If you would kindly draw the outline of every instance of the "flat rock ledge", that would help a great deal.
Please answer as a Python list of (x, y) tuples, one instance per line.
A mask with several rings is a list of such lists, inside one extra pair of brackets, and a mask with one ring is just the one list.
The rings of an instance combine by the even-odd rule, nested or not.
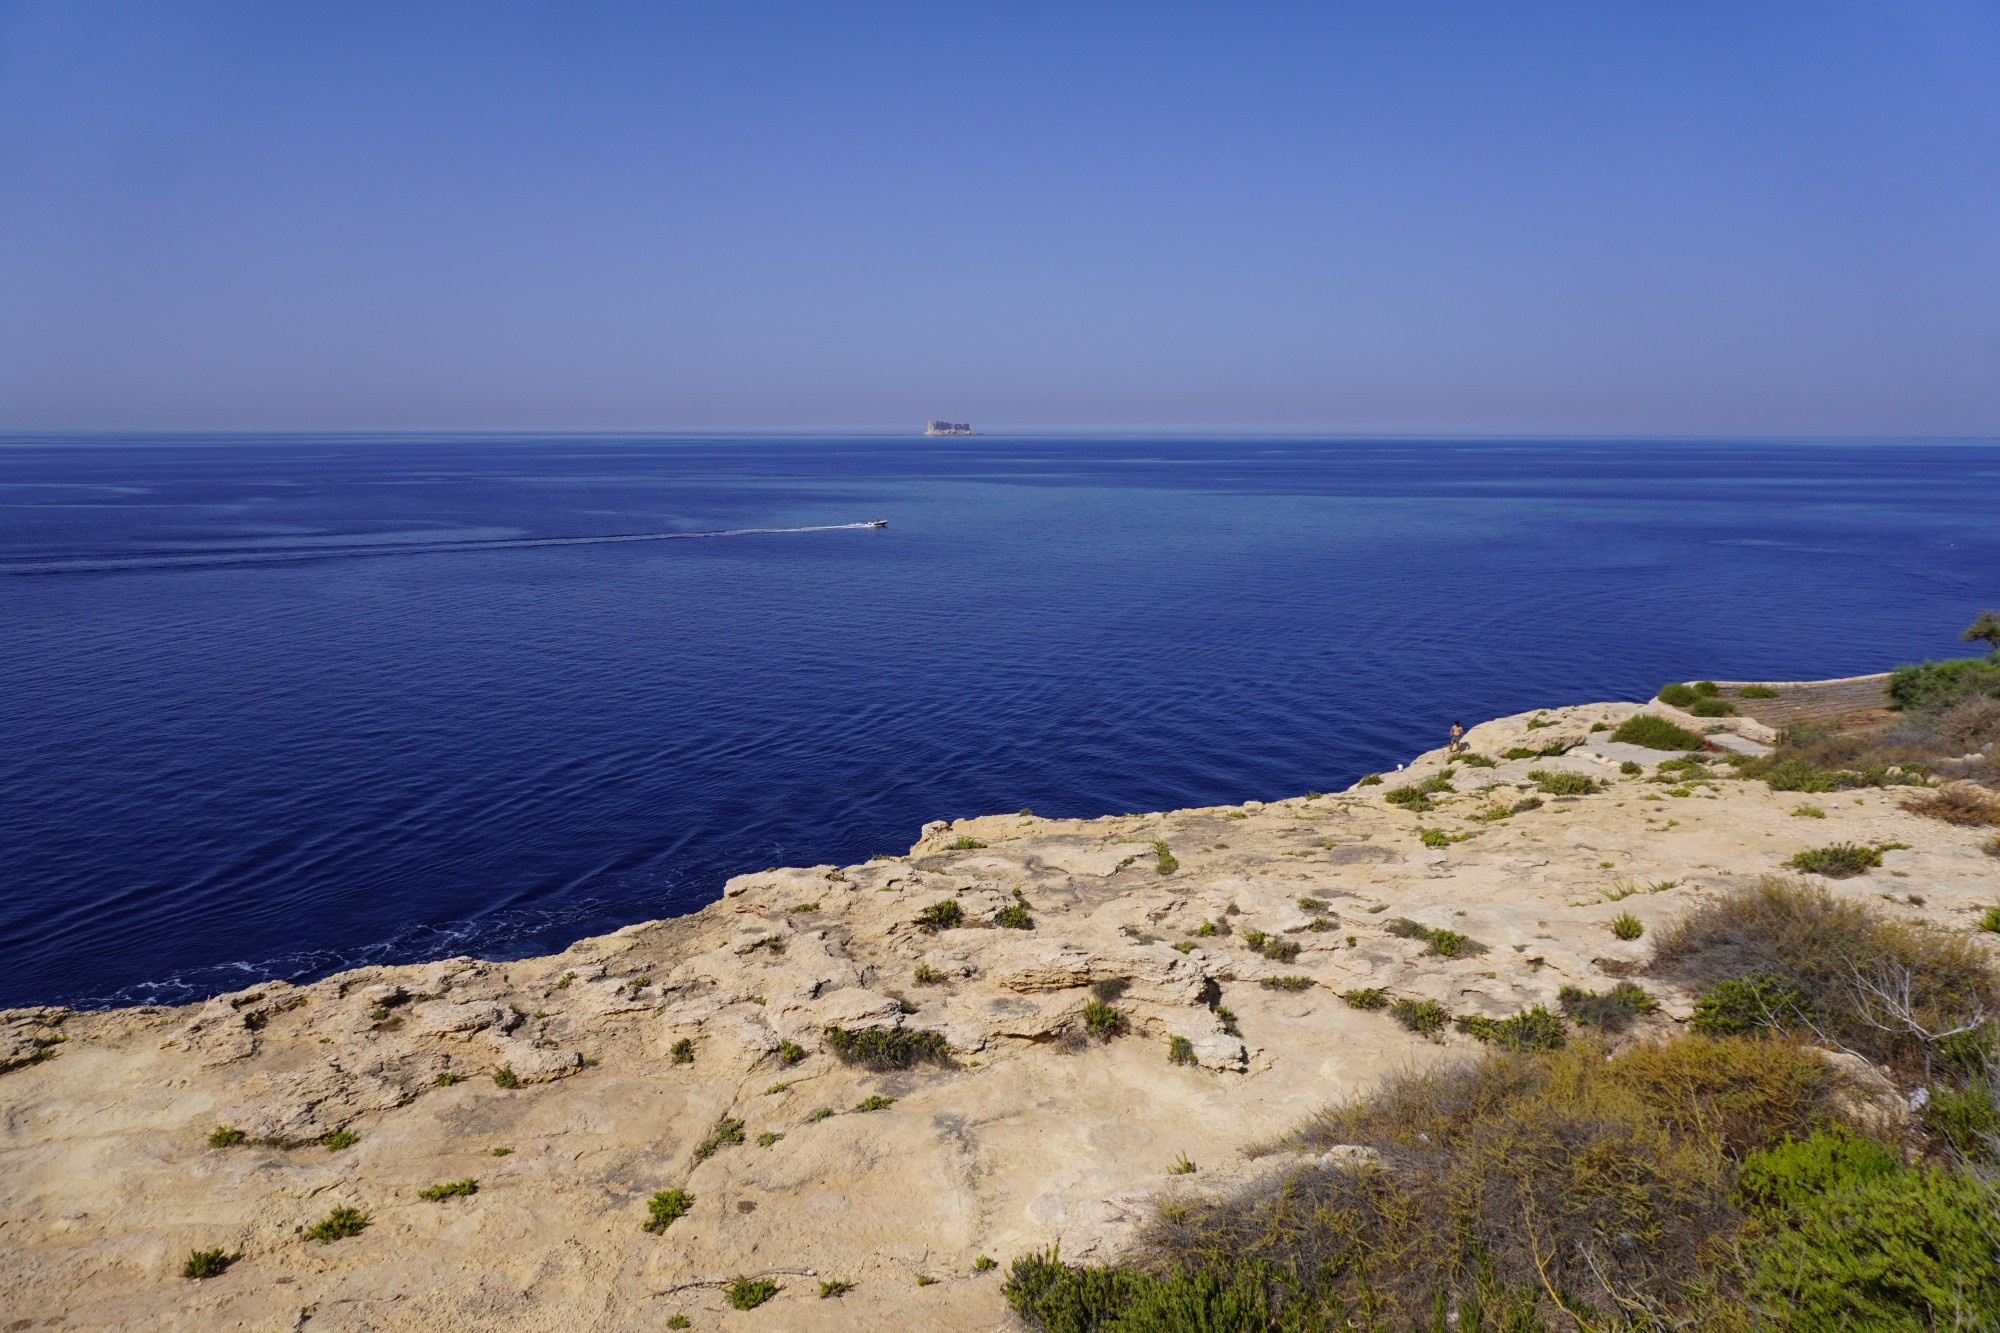
[[(1625, 911), (1651, 927), (1826, 842), (1906, 843), (1873, 874), (1832, 887), (1959, 930), (2000, 895), (2000, 864), (1977, 851), (1978, 833), (1914, 817), (1882, 790), (1822, 797), (1825, 818), (1793, 818), (1799, 798), (1748, 781), (1664, 785), (1620, 769), (1633, 755), (1604, 741), (1637, 704), (1544, 709), (1475, 726), (1467, 740), (1493, 767), (1456, 766), (1440, 807), (1418, 815), (1383, 798), (1446, 769), (1443, 750), (1343, 792), (1086, 821), (1004, 815), (929, 824), (905, 854), (739, 876), (702, 912), (589, 938), (552, 957), (360, 969), (302, 987), (273, 982), (183, 1008), (0, 1013), (0, 1189), (10, 1261), (0, 1275), (6, 1329), (652, 1329), (683, 1313), (699, 1328), (1010, 1328), (1000, 1289), (1007, 1259), (1054, 1243), (1075, 1259), (1116, 1257), (1160, 1195), (1239, 1188), (1298, 1160), (1271, 1145), (1315, 1108), (1368, 1090), (1386, 1074), (1476, 1052), (1467, 1036), (1425, 1040), (1340, 996), (1364, 988), (1494, 1018), (1629, 974), (1649, 951), (1608, 928)], [(828, 1029), (941, 1035), (950, 1062), (878, 1071), (839, 1060)], [(1537, 793), (1532, 771), (1591, 775), (1606, 789), (1483, 820)], [(731, 1310), (716, 1283), (740, 1273), (770, 1273), (779, 1293), (756, 1311)], [(302, 1233), (338, 1205), (368, 1214), (364, 1233), (322, 1245)], [(653, 1193), (677, 1188), (693, 1202), (664, 1232), (643, 1230)], [(190, 1282), (179, 1272), (190, 1251), (218, 1248), (238, 1257), (222, 1276)], [(1465, 934), (1477, 947), (1439, 958), (1406, 922)], [(1662, 1002), (1654, 1034), (1686, 1019), (1691, 997), (1648, 983)], [(1750, 719), (1727, 719), (1719, 744), (1768, 742)], [(425, 1201), (426, 1186), (468, 1179), (477, 1193)], [(820, 1300), (821, 1278), (855, 1284), (840, 1300)], [(244, 1141), (211, 1147), (218, 1127)]]

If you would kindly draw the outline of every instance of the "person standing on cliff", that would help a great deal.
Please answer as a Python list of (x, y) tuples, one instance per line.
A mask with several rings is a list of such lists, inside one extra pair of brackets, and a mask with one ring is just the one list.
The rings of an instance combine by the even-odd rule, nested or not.
[(1465, 729), (1461, 721), (1455, 720), (1450, 724), (1449, 735), (1448, 753), (1455, 754), (1464, 748), (1463, 739)]

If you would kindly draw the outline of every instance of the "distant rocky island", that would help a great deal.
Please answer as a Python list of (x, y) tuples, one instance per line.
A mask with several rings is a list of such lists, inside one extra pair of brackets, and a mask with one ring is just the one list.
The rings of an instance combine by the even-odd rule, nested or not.
[(932, 419), (928, 423), (923, 435), (930, 436), (969, 436), (977, 434), (968, 423)]

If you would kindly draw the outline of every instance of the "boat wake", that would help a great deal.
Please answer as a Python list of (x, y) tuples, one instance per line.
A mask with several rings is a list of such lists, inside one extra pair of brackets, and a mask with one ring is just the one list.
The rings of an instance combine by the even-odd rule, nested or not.
[(41, 558), (0, 558), (0, 574), (25, 575), (89, 574), (397, 556), (413, 556), (486, 551), (861, 530), (885, 526), (879, 521), (781, 528), (749, 528), (708, 531), (593, 535), (564, 537), (476, 539), (255, 548), (236, 547)]

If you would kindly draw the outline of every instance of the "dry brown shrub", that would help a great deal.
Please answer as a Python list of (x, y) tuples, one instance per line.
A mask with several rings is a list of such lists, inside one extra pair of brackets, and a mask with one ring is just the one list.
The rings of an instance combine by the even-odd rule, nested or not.
[[(1935, 790), (1907, 799), (1901, 803), (1905, 811), (1956, 825), (1977, 827), (2000, 826), (2000, 799), (1971, 782), (1949, 782)], [(1991, 701), (2000, 709), (2000, 700)]]
[(1963, 701), (1940, 714), (1929, 724), (1935, 743), (1953, 754), (1977, 750), (1984, 744), (2000, 742), (2000, 698), (1984, 696)]

